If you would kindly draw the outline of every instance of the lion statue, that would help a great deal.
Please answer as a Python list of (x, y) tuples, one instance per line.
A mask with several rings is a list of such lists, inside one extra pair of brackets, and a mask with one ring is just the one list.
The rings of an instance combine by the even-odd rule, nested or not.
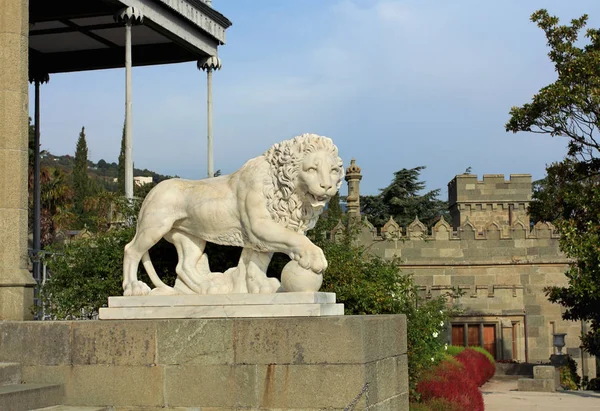
[[(311, 242), (304, 234), (315, 225), (330, 198), (336, 194), (342, 182), (344, 174), (343, 164), (331, 139), (313, 134), (304, 134), (274, 145), (262, 155), (250, 160), (232, 174), (196, 181), (180, 179), (172, 179), (161, 182), (149, 192), (141, 207), (135, 236), (125, 247), (123, 268), (124, 274), (123, 283), (124, 295), (176, 294), (270, 293), (281, 291), (279, 280), (266, 277), (266, 271), (274, 252), (286, 253), (301, 268), (319, 274), (328, 267), (322, 250)], [(177, 279), (173, 288), (167, 285), (158, 277), (147, 251), (162, 238), (175, 245), (178, 254)], [(243, 247), (238, 266), (221, 273), (212, 273), (204, 250), (206, 242)], [(136, 277), (140, 260), (156, 288), (152, 289)]]

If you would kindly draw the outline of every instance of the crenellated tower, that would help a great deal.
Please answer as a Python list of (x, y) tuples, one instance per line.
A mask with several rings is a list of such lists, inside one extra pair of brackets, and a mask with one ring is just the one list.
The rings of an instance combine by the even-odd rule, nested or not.
[(350, 165), (347, 169), (345, 179), (348, 185), (348, 193), (347, 200), (348, 214), (350, 218), (355, 219), (360, 219), (360, 181), (362, 178), (361, 172), (361, 168), (356, 165), (356, 160), (353, 158)]
[(494, 222), (501, 226), (511, 227), (518, 221), (528, 228), (530, 223), (527, 209), (532, 196), (532, 179), (530, 174), (511, 174), (510, 179), (506, 181), (503, 174), (485, 174), (482, 181), (478, 181), (477, 176), (472, 174), (462, 174), (456, 176), (448, 185), (448, 203), (454, 229), (463, 226), (467, 220), (479, 231), (483, 231), (490, 222)]

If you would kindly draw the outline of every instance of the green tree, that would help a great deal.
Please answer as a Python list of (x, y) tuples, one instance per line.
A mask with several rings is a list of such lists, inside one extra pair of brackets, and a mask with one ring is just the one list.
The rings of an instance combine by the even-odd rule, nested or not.
[(58, 229), (68, 227), (75, 221), (75, 215), (71, 212), (72, 206), (73, 193), (68, 181), (68, 176), (65, 172), (58, 168), (42, 167), (40, 176), (41, 194), (41, 238), (42, 248), (51, 244)]
[(28, 122), (28, 228), (29, 232), (33, 232), (34, 216), (33, 210), (34, 172), (34, 164), (35, 142), (35, 127), (32, 123), (31, 117), (29, 117)]
[(432, 190), (420, 195), (425, 188), (425, 183), (419, 179), (421, 171), (425, 169), (425, 166), (420, 166), (410, 169), (404, 168), (394, 173), (394, 180), (376, 196), (361, 196), (361, 212), (368, 217), (369, 221), (376, 226), (382, 226), (391, 216), (403, 227), (407, 226), (417, 217), (427, 225), (431, 225), (442, 215), (447, 215), (447, 203), (439, 199), (440, 189)]
[(334, 220), (338, 220), (342, 218), (343, 214), (343, 212), (340, 203), (340, 199), (339, 192), (336, 192), (336, 193), (330, 200), (328, 204), (327, 210), (327, 214), (330, 218)]
[(125, 147), (125, 123), (123, 126), (120, 153), (118, 159), (118, 173), (117, 177), (118, 181), (118, 194), (125, 196)]
[(535, 218), (553, 220), (561, 234), (560, 245), (563, 252), (575, 261), (566, 273), (569, 284), (565, 287), (550, 287), (545, 290), (549, 300), (565, 307), (563, 318), (567, 320), (581, 320), (590, 322), (590, 331), (582, 337), (582, 346), (593, 355), (600, 355), (600, 250), (598, 246), (600, 238), (600, 161), (599, 157), (600, 105), (600, 29), (587, 29), (584, 39), (580, 39), (580, 34), (587, 24), (587, 15), (572, 20), (570, 25), (560, 25), (557, 17), (551, 16), (543, 8), (532, 14), (531, 18), (545, 33), (550, 50), (548, 54), (558, 75), (557, 80), (534, 95), (531, 102), (511, 109), (506, 130), (514, 132), (524, 131), (568, 138), (568, 149), (565, 159), (548, 167), (547, 176), (536, 188), (536, 201), (532, 204), (531, 211)]
[(84, 206), (86, 198), (90, 195), (91, 187), (91, 183), (88, 174), (88, 151), (84, 127), (82, 127), (77, 143), (73, 171), (74, 210), (74, 211), (78, 217), (78, 224), (81, 228), (85, 222), (85, 208)]

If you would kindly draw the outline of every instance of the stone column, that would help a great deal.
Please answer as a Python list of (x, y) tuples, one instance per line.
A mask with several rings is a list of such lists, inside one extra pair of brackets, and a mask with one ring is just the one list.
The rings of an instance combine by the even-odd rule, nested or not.
[(214, 177), (213, 146), (212, 114), (212, 72), (215, 70), (219, 70), (222, 66), (221, 59), (215, 56), (212, 56), (207, 59), (198, 61), (197, 65), (198, 69), (207, 71), (207, 170), (208, 178)]
[(355, 159), (352, 159), (350, 165), (347, 169), (345, 179), (348, 184), (348, 193), (347, 200), (348, 214), (351, 219), (356, 219), (360, 220), (360, 190), (359, 185), (362, 178), (361, 172), (361, 168), (356, 165)]
[[(29, 69), (29, 81), (34, 83), (35, 92), (34, 113), (34, 128), (35, 132), (34, 145), (33, 190), (33, 241), (31, 255), (33, 266), (33, 277), (37, 284), (42, 284), (41, 265), (41, 191), (41, 187), (40, 176), (41, 172), (40, 165), (40, 84), (49, 82), (49, 74), (41, 70), (33, 70)], [(37, 306), (41, 306), (41, 302), (39, 298), (39, 289), (35, 296), (35, 302)]]
[(30, 311), (33, 304), (34, 281), (27, 268), (28, 192), (27, 186), (28, 168), (28, 45), (29, 17), (28, 0), (2, 0), (0, 4), (0, 320), (23, 320), (32, 318)]
[(502, 349), (502, 360), (511, 360), (515, 359), (516, 353), (513, 352), (513, 325), (510, 319), (502, 319), (501, 323)]
[(119, 12), (115, 17), (115, 20), (125, 24), (125, 54), (126, 82), (125, 105), (126, 109), (125, 118), (125, 197), (129, 199), (133, 199), (133, 169), (132, 146), (132, 81), (131, 77), (132, 61), (132, 49), (131, 30), (133, 24), (141, 24), (143, 20), (143, 15), (140, 9), (132, 7), (127, 7)]

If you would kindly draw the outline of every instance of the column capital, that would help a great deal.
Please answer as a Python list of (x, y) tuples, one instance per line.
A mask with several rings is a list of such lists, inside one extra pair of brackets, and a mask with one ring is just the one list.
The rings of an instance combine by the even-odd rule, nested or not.
[(38, 82), (41, 84), (50, 82), (49, 81), (50, 77), (48, 73), (46, 71), (33, 69), (33, 71), (30, 67), (29, 74), (29, 82), (32, 83)]
[(132, 25), (141, 24), (143, 21), (144, 16), (140, 8), (131, 6), (122, 9), (115, 14), (114, 18), (116, 22)]
[(220, 58), (216, 56), (210, 56), (204, 59), (198, 60), (197, 64), (197, 68), (200, 70), (207, 71), (211, 71), (218, 70), (222, 68), (222, 62)]
[(356, 165), (356, 160), (352, 157), (350, 166), (346, 169), (346, 174), (345, 179), (346, 181), (355, 180), (362, 180), (361, 169), (360, 167)]

